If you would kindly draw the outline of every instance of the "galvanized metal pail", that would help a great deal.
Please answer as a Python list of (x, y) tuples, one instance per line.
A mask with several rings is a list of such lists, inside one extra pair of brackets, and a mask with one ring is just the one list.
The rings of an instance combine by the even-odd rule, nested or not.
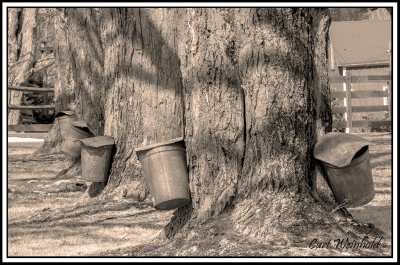
[(72, 111), (61, 111), (57, 113), (55, 117), (58, 123), (60, 132), (63, 139), (64, 140), (65, 140), (68, 134), (69, 129), (71, 126), (72, 122), (76, 120), (76, 116), (74, 112)]
[(77, 141), (78, 140), (86, 138), (93, 137), (93, 135), (91, 132), (87, 131), (75, 126), (71, 126), (68, 131), (68, 134), (64, 143), (63, 142), (62, 151), (65, 153), (71, 156), (76, 158), (80, 157), (81, 153), (81, 142)]
[(363, 205), (369, 202), (373, 199), (375, 194), (372, 176), (372, 170), (370, 162), (369, 147), (370, 142), (356, 135), (335, 132), (331, 132), (321, 137), (314, 148), (314, 157), (322, 162), (329, 182), (338, 204), (347, 207), (354, 207)]
[(108, 136), (100, 136), (77, 140), (82, 143), (81, 153), (82, 175), (82, 179), (92, 182), (106, 182), (108, 175), (111, 163), (112, 149), (114, 142), (113, 138)]
[(337, 167), (327, 163), (323, 163), (326, 172), (334, 194), (338, 204), (348, 207), (354, 207), (363, 205), (369, 202), (373, 199), (375, 194), (372, 176), (372, 171), (370, 163), (370, 157), (368, 147), (368, 145), (360, 150), (358, 154), (354, 158), (349, 165), (342, 167)]
[(145, 178), (146, 183), (151, 195), (154, 199), (154, 207), (159, 210), (167, 210), (181, 207), (186, 205), (190, 202), (189, 181), (186, 160), (186, 151), (183, 138), (178, 138), (170, 141), (135, 149), (141, 163)]

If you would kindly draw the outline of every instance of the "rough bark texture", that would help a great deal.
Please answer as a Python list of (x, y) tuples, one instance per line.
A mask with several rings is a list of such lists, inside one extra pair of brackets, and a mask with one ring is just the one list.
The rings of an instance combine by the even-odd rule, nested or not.
[[(36, 22), (37, 8), (9, 8), (8, 11), (8, 85), (21, 85), (27, 78), (33, 65), (36, 53)], [(23, 92), (15, 91), (8, 91), (8, 104), (15, 105), (20, 105), (22, 98)], [(8, 124), (11, 125), (18, 124), (20, 117), (20, 110), (8, 110)]]
[(110, 9), (66, 9), (67, 41), (71, 54), (72, 84), (77, 104), (76, 109), (97, 135), (109, 135), (115, 139), (116, 148), (111, 171), (104, 195), (121, 191), (124, 197), (130, 193), (134, 199), (143, 199), (147, 193), (140, 166), (134, 151), (136, 147), (157, 143), (184, 135), (187, 153), (191, 196), (191, 204), (176, 211), (165, 231), (166, 237), (171, 237), (183, 228), (202, 223), (215, 216), (228, 212), (235, 229), (246, 234), (263, 237), (289, 233), (296, 238), (299, 226), (300, 233), (317, 227), (311, 224), (326, 222), (326, 210), (322, 204), (316, 203), (310, 195), (315, 169), (312, 150), (319, 136), (330, 130), (331, 122), (330, 97), (326, 69), (327, 58), (326, 48), (329, 17), (326, 10), (307, 8), (253, 8), (221, 9), (217, 8), (171, 9), (114, 8)]
[[(313, 60), (312, 18), (310, 10), (306, 9), (244, 9), (241, 13), (243, 36), (251, 36), (242, 39), (242, 47), (240, 59), (243, 78), (243, 85), (246, 95), (246, 153), (234, 216), (237, 221), (239, 230), (243, 230), (247, 233), (265, 236), (275, 233), (274, 229), (278, 224), (282, 224), (290, 219), (289, 215), (296, 214), (299, 209), (291, 205), (296, 205), (295, 199), (307, 192), (311, 170), (310, 166), (315, 116), (314, 107), (312, 103)], [(286, 201), (290, 211), (279, 216), (275, 214)], [(264, 218), (264, 222), (259, 221)]]
[[(51, 21), (54, 33), (52, 41), (52, 45), (54, 45), (54, 54), (55, 60), (53, 68), (55, 73), (55, 77), (52, 83), (54, 87), (54, 93), (55, 113), (65, 110), (71, 110), (80, 115), (79, 103), (81, 101), (75, 92), (76, 84), (73, 74), (73, 65), (72, 55), (69, 42), (70, 38), (74, 38), (74, 35), (69, 34), (65, 8), (47, 8), (46, 12), (47, 14), (46, 18)], [(41, 148), (36, 153), (47, 153), (60, 151), (63, 143), (58, 124), (55, 120), (53, 127), (48, 133)]]
[(257, 190), (257, 187), (270, 189), (274, 191), (290, 190), (294, 192), (303, 191), (309, 172), (311, 137), (314, 124), (313, 110), (310, 87), (312, 83), (313, 58), (312, 49), (312, 39), (310, 34), (312, 18), (307, 10), (277, 9), (243, 10), (242, 16), (244, 29), (241, 36), (252, 36), (242, 40), (244, 44), (241, 53), (241, 73), (243, 77), (243, 86), (246, 93), (246, 154), (243, 171), (240, 192), (249, 194), (251, 190)]
[(181, 24), (185, 29), (183, 36), (187, 35), (186, 46), (186, 51), (181, 55), (183, 80), (185, 95), (185, 117), (186, 125), (185, 129), (190, 186), (193, 209), (196, 209), (194, 218), (201, 222), (222, 212), (235, 196), (244, 156), (244, 98), (240, 83), (238, 61), (236, 50), (237, 41), (234, 9), (188, 9), (187, 14), (187, 22)]
[(103, 135), (104, 131), (104, 107), (105, 101), (104, 64), (104, 50), (102, 44), (100, 32), (101, 15), (99, 9), (85, 8), (65, 8), (65, 14), (67, 18), (66, 24), (68, 42), (71, 55), (71, 67), (74, 84), (75, 96), (77, 97), (75, 110), (82, 120), (86, 121), (89, 127), (95, 135)]
[[(314, 37), (313, 40), (314, 53), (313, 82), (313, 103), (315, 106), (315, 119), (316, 125), (314, 131), (312, 146), (314, 146), (319, 137), (327, 133), (332, 131), (332, 118), (331, 103), (330, 88), (328, 80), (328, 43), (330, 22), (329, 9), (318, 9), (313, 14), (313, 26), (312, 33)], [(317, 198), (326, 198), (326, 201), (332, 201), (332, 193), (326, 182), (321, 166), (317, 164), (316, 160), (312, 160), (311, 165), (313, 176), (310, 182), (313, 196)]]
[(232, 219), (236, 225), (236, 229), (252, 235), (265, 237), (287, 230), (291, 227), (309, 222), (310, 218), (304, 214), (314, 211), (316, 220), (323, 220), (323, 208), (315, 206), (309, 194), (314, 168), (312, 149), (321, 131), (329, 131), (330, 121), (329, 90), (326, 76), (314, 80), (316, 75), (326, 75), (326, 46), (327, 30), (329, 26), (327, 14), (315, 9), (290, 9), (261, 8), (257, 9), (200, 9), (188, 10), (188, 29), (185, 56), (181, 59), (185, 93), (185, 107), (186, 135), (192, 204), (177, 211), (165, 231), (167, 237), (172, 236), (183, 227), (198, 223), (222, 212), (228, 206), (233, 206)]
[(55, 50), (55, 59), (56, 76), (54, 84), (55, 90), (54, 95), (54, 99), (56, 108), (55, 112), (66, 110), (71, 110), (76, 111), (75, 81), (72, 75), (71, 57), (71, 53), (68, 41), (66, 19), (64, 10), (52, 9), (54, 16), (54, 32), (55, 38), (53, 42)]
[(112, 169), (108, 182), (107, 193), (119, 186), (123, 196), (131, 196), (136, 199), (144, 199), (147, 192), (139, 162), (135, 153), (135, 148), (161, 142), (182, 136), (182, 89), (179, 60), (177, 56), (177, 34), (175, 29), (177, 9), (136, 9), (137, 8), (103, 9), (102, 37), (104, 41), (105, 56), (105, 83), (107, 87), (105, 111), (105, 134), (113, 137), (116, 142), (116, 152)]

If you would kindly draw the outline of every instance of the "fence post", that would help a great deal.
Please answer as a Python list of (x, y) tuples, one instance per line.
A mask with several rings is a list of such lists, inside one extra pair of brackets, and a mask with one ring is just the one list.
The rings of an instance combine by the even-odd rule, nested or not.
[[(43, 82), (43, 87), (48, 87), (48, 80), (47, 69), (45, 69), (40, 72), (42, 72)], [(41, 53), (40, 59), (45, 59), (46, 56), (48, 52), (42, 50)], [(45, 48), (46, 46), (47, 41), (42, 41), (41, 44), (41, 48)], [(43, 110), (44, 115), (48, 116), (49, 115), (49, 111), (47, 110)], [(45, 95), (45, 99), (47, 100), (47, 95)], [(33, 111), (32, 112), (33, 114)]]
[[(392, 82), (391, 80), (387, 83), (388, 85), (388, 102), (389, 100), (388, 107), (388, 115), (390, 120), (392, 120), (391, 109), (392, 111)], [(389, 45), (389, 51), (388, 49), (389, 57), (389, 74), (391, 77), (392, 79), (392, 45), (390, 40)]]
[(351, 74), (352, 73), (348, 72), (346, 74), (346, 104), (347, 122), (346, 133), (351, 133), (352, 127), (352, 110), (351, 91)]
[(388, 116), (389, 120), (392, 120), (391, 114), (392, 106), (392, 82), (390, 81), (388, 81), (388, 90), (387, 88), (388, 94)]

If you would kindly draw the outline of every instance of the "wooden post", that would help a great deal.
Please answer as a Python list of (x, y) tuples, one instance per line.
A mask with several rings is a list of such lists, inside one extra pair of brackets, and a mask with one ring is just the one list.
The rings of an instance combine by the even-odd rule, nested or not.
[[(43, 69), (45, 70), (42, 70), (43, 84), (42, 88), (43, 87), (48, 87), (48, 80), (47, 69)], [(48, 51), (43, 51), (42, 49), (41, 54), (41, 58), (39, 59), (45, 59), (48, 53)], [(41, 48), (45, 48), (47, 43), (46, 41), (42, 41), (41, 44)], [(48, 110), (43, 110), (44, 114), (44, 115), (48, 116), (49, 115), (49, 111)], [(45, 99), (47, 100), (47, 95), (45, 95)]]
[(352, 110), (351, 91), (351, 73), (349, 72), (347, 73), (346, 74), (346, 104), (347, 102), (346, 106), (347, 120), (346, 133), (351, 133), (352, 125)]
[(388, 90), (387, 88), (388, 94), (388, 117), (390, 121), (392, 118), (391, 112), (392, 108), (392, 82), (390, 81), (388, 81)]
[[(392, 120), (391, 109), (392, 111), (392, 84), (391, 80), (387, 83), (388, 87), (388, 114), (390, 120)], [(389, 57), (389, 75), (392, 76), (392, 62), (391, 64), (392, 56), (392, 51), (391, 42), (389, 42), (389, 51), (388, 49)]]
[[(346, 71), (347, 73), (346, 69), (347, 71), (346, 67), (342, 67), (342, 76), (346, 76)], [(347, 100), (345, 97), (343, 100), (343, 106), (346, 107), (347, 107)], [(346, 88), (346, 80), (343, 84), (343, 90), (345, 93), (347, 89)], [(347, 110), (344, 114), (344, 117), (347, 124)], [(345, 128), (345, 132), (348, 133), (348, 128)]]

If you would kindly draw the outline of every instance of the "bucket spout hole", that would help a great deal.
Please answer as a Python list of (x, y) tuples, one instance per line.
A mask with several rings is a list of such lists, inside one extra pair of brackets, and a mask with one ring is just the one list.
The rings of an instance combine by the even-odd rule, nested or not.
[(354, 156), (352, 159), (353, 160), (354, 160), (359, 157), (363, 155), (368, 149), (368, 146), (365, 146), (359, 150)]

